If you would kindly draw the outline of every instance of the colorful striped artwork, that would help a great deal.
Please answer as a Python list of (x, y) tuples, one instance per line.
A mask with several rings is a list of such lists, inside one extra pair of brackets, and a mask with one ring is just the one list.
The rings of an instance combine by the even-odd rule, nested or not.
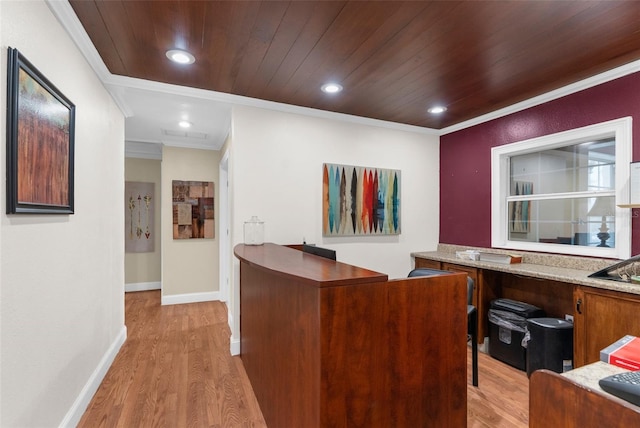
[[(509, 218), (510, 232), (521, 233), (525, 233), (529, 232), (530, 205), (530, 201), (518, 201), (509, 203)], [(515, 195), (529, 195), (533, 194), (533, 182), (516, 181), (512, 184), (515, 188)]]
[(322, 222), (323, 236), (384, 235), (400, 235), (400, 171), (396, 170), (329, 164), (323, 164), (323, 188), (322, 203), (323, 217)]

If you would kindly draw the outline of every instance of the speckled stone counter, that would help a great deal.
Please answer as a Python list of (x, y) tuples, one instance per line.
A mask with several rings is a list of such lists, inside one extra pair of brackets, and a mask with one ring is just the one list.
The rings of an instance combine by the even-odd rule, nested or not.
[[(508, 273), (536, 278), (546, 279), (604, 289), (640, 295), (640, 284), (622, 282), (591, 278), (587, 277), (594, 272), (617, 263), (617, 260), (546, 254), (538, 253), (506, 251), (502, 250), (444, 244), (439, 244), (437, 251), (417, 252), (411, 253), (411, 256), (438, 261)], [(495, 253), (514, 254), (523, 256), (522, 263), (512, 264), (503, 264), (463, 259), (456, 257), (456, 251), (462, 251), (470, 249)]]
[(603, 378), (612, 375), (628, 371), (626, 369), (603, 362), (599, 361), (597, 362), (562, 373), (562, 375), (581, 385), (604, 394), (611, 395), (600, 388), (598, 381)]
[(529, 427), (536, 428), (559, 427), (578, 428), (640, 427), (640, 407), (604, 391), (598, 386), (598, 381), (604, 377), (626, 371), (624, 369), (598, 361), (565, 373), (560, 374), (547, 370), (540, 370), (533, 373), (530, 378), (529, 387)]

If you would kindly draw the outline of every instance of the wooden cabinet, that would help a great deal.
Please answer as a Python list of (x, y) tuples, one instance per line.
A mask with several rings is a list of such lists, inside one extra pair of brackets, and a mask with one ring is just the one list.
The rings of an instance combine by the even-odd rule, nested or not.
[(482, 291), (483, 276), (481, 270), (473, 267), (446, 262), (442, 262), (435, 260), (415, 257), (415, 268), (439, 269), (457, 272), (464, 272), (474, 280), (474, 290), (472, 299), (473, 305), (478, 309), (478, 343), (481, 344), (484, 342), (484, 337), (488, 336), (487, 315), (490, 302), (482, 297), (487, 296), (493, 296), (495, 293), (491, 290), (486, 292)]
[(473, 267), (459, 265), (450, 263), (442, 262), (441, 265), (441, 269), (453, 271), (458, 272), (465, 272), (474, 282), (474, 289), (472, 301), (472, 304), (477, 307), (478, 305), (478, 298), (479, 280), (478, 269)]
[(441, 265), (440, 261), (427, 259), (416, 257), (415, 260), (415, 268), (422, 268), (437, 269), (441, 269)]
[(441, 262), (441, 269), (459, 272), (463, 272), (473, 279), (474, 283), (474, 289), (472, 299), (472, 303), (476, 308), (478, 315), (478, 337), (477, 341), (479, 345), (484, 343), (484, 338), (489, 336), (488, 313), (491, 298), (494, 294), (492, 290), (488, 290), (484, 281), (484, 276), (481, 270), (474, 267), (466, 266), (445, 262)]
[(466, 272), (475, 282), (473, 301), (478, 310), (478, 342), (483, 343), (484, 337), (489, 336), (489, 327), (487, 317), (491, 301), (497, 298), (506, 298), (526, 302), (544, 309), (548, 317), (564, 318), (566, 314), (572, 314), (574, 318), (574, 367), (580, 367), (598, 361), (600, 350), (626, 335), (640, 336), (640, 295), (633, 294), (573, 284), (569, 278), (565, 281), (538, 278), (526, 275), (464, 265), (448, 262), (415, 257), (415, 266), (427, 268)]
[(415, 268), (423, 268), (447, 270), (457, 272), (465, 272), (468, 276), (472, 278), (474, 282), (473, 305), (477, 307), (478, 305), (478, 298), (479, 280), (478, 269), (473, 267), (466, 266), (450, 263), (416, 257), (415, 260)]
[(640, 296), (632, 294), (603, 290), (582, 286), (574, 286), (574, 366), (578, 367), (598, 361), (600, 350), (627, 334), (640, 336)]

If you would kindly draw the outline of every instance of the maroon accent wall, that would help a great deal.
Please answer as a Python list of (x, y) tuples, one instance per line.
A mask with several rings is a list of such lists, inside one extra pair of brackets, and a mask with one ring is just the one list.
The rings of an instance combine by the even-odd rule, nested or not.
[[(497, 146), (629, 116), (633, 117), (633, 161), (640, 160), (640, 72), (501, 118), (440, 137), (440, 181), (440, 243), (487, 247), (491, 247), (491, 148)], [(633, 209), (632, 228), (632, 254), (640, 253), (640, 209)]]

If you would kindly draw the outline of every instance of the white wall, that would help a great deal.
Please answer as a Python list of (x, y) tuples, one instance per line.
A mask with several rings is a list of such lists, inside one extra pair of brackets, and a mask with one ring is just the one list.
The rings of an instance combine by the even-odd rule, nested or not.
[(161, 180), (162, 230), (161, 234), (162, 246), (162, 304), (171, 304), (215, 300), (219, 298), (219, 254), (218, 241), (219, 229), (217, 220), (215, 224), (215, 239), (173, 239), (172, 180), (193, 181), (211, 181), (215, 184), (214, 211), (217, 215), (219, 208), (218, 197), (219, 193), (218, 184), (220, 155), (218, 151), (164, 147), (163, 149)]
[[(243, 223), (255, 214), (265, 221), (265, 241), (281, 244), (301, 243), (304, 237), (307, 242), (335, 249), (339, 261), (386, 273), (392, 278), (405, 277), (412, 267), (411, 252), (437, 249), (439, 228), (439, 138), (434, 136), (247, 107), (234, 107), (233, 114), (230, 171), (232, 194), (232, 241), (234, 245), (243, 241)], [(333, 163), (401, 170), (401, 234), (396, 236), (383, 236), (323, 238), (321, 230), (322, 220), (322, 163)], [(232, 298), (234, 315), (238, 313), (237, 258), (235, 263)], [(237, 345), (239, 327), (238, 317), (234, 316), (233, 339)]]
[[(1, 339), (0, 427), (54, 427), (62, 424), (74, 426), (126, 335), (124, 323), (124, 243), (123, 236), (124, 118), (83, 57), (43, 1), (0, 1), (1, 83), (6, 84), (7, 46), (17, 48), (63, 93), (77, 106), (75, 144), (75, 215), (6, 215), (5, 197), (0, 198), (0, 300)], [(6, 177), (6, 118), (4, 107), (2, 113), (0, 176)], [(6, 92), (3, 87), (0, 104), (6, 106)]]

